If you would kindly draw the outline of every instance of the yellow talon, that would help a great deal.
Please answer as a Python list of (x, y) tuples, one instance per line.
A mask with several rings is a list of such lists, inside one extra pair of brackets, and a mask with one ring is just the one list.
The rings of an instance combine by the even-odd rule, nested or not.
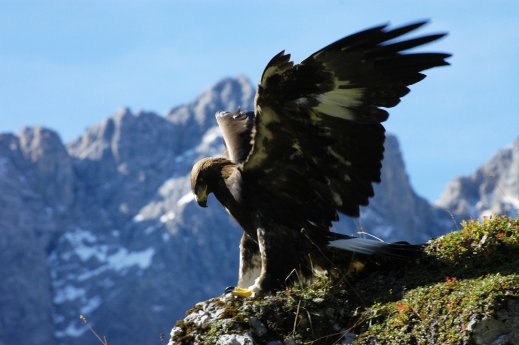
[(251, 290), (238, 287), (237, 287), (230, 293), (234, 296), (242, 297), (246, 298), (247, 297), (252, 297), (254, 296), (254, 292)]

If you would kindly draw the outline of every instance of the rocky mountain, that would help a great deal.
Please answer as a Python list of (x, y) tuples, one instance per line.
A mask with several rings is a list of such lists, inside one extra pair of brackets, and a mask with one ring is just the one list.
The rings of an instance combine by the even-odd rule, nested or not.
[(450, 183), (436, 203), (437, 206), (448, 210), (460, 219), (475, 218), (496, 214), (507, 214), (516, 217), (519, 213), (519, 137), (513, 144), (499, 151), (486, 163), (471, 175), (457, 178)]
[(55, 327), (52, 315), (53, 301), (52, 282), (47, 258), (51, 241), (58, 233), (67, 216), (64, 203), (70, 202), (70, 197), (72, 178), (72, 162), (56, 133), (41, 129), (24, 129), (18, 137), (10, 134), (0, 134), (0, 277), (0, 344), (56, 344), (54, 333)]
[(431, 205), (424, 199), (416, 194), (410, 184), (396, 136), (389, 135), (386, 139), (382, 175), (382, 183), (375, 185), (375, 195), (369, 206), (362, 209), (360, 218), (357, 225), (360, 229), (388, 241), (404, 240), (416, 243), (422, 243), (433, 237), (437, 236), (451, 230), (454, 225), (446, 211)]
[[(235, 283), (238, 266), (238, 245), (241, 232), (212, 197), (209, 201), (210, 207), (202, 210), (192, 201), (188, 177), (193, 162), (200, 157), (219, 154), (224, 148), (213, 114), (221, 109), (251, 109), (255, 90), (244, 77), (222, 80), (191, 103), (174, 108), (165, 115), (121, 109), (101, 123), (89, 129), (74, 142), (64, 145), (56, 133), (45, 128), (26, 128), (17, 135), (0, 133), (0, 277), (0, 344), (91, 344), (96, 341), (78, 316), (85, 315), (97, 332), (118, 344), (158, 344), (160, 332), (168, 333), (174, 321), (182, 316), (186, 308), (201, 300), (220, 294), (225, 287)], [(404, 240), (419, 242), (450, 230), (453, 226), (449, 214), (439, 207), (430, 205), (416, 194), (410, 185), (396, 138), (390, 135), (387, 140), (382, 183), (376, 187), (376, 196), (357, 221), (344, 218), (335, 228), (348, 233), (364, 231), (387, 240)]]

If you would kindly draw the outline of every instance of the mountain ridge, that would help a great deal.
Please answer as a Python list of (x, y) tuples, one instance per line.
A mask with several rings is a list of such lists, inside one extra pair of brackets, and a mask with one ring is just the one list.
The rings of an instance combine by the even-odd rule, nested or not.
[(473, 174), (456, 178), (449, 183), (440, 197), (434, 204), (440, 207), (451, 210), (459, 219), (474, 218), (489, 216), (495, 213), (502, 214), (506, 214), (517, 217), (519, 209), (519, 137), (513, 143), (501, 149), (497, 152)]

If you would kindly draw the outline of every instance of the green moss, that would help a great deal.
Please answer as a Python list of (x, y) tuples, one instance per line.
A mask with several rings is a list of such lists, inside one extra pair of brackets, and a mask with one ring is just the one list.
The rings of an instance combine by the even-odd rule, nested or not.
[(359, 337), (357, 344), (392, 344), (400, 342), (410, 344), (459, 344), (469, 342), (471, 325), (484, 318), (494, 315), (502, 306), (505, 299), (519, 296), (519, 275), (502, 275), (497, 273), (483, 277), (471, 279), (457, 280), (451, 278), (446, 282), (414, 289), (406, 293), (403, 298), (397, 301), (374, 305), (365, 312), (372, 323)]
[(519, 244), (519, 218), (509, 218), (504, 216), (491, 219), (486, 219), (482, 222), (472, 220), (463, 222), (463, 228), (460, 230), (431, 241), (426, 248), (427, 253), (432, 256), (445, 263), (453, 265), (463, 264), (467, 264), (467, 259), (478, 256), (478, 263), (483, 261), (492, 264), (496, 263), (501, 264), (509, 259), (509, 251), (515, 249)]
[(358, 330), (360, 334), (357, 344), (378, 344), (391, 343), (428, 344), (432, 343), (453, 344), (471, 343), (471, 329), (474, 324), (484, 318), (493, 316), (503, 305), (507, 299), (519, 297), (519, 224), (519, 218), (498, 217), (481, 222), (475, 221), (464, 222), (462, 229), (430, 241), (425, 249), (426, 255), (417, 266), (406, 273), (401, 282), (413, 288), (403, 292), (402, 298), (392, 301), (387, 299), (366, 309), (363, 316), (367, 321)]
[(323, 275), (306, 284), (298, 284), (275, 295), (252, 299), (216, 299), (209, 301), (224, 310), (208, 329), (202, 330), (185, 322), (176, 324), (183, 331), (174, 339), (179, 343), (184, 339), (206, 343), (215, 342), (220, 334), (243, 333), (251, 330), (251, 316), (262, 322), (267, 331), (262, 334), (251, 333), (259, 344), (270, 341), (291, 339), (297, 344), (332, 344), (341, 340), (345, 331), (359, 335), (356, 344), (469, 344), (473, 341), (471, 329), (481, 319), (495, 315), (508, 299), (519, 297), (519, 218), (498, 217), (481, 222), (473, 221), (465, 222), (462, 229), (430, 241), (425, 248), (425, 254), (416, 261), (405, 264), (387, 265), (364, 273), (356, 277), (349, 277), (339, 274), (330, 277)]

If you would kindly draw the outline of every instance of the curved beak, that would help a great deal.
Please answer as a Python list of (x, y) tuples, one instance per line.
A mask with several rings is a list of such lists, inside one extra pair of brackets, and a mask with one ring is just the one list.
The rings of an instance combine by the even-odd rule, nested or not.
[(208, 198), (207, 190), (207, 186), (202, 187), (204, 188), (200, 188), (196, 191), (195, 198), (195, 199), (199, 206), (204, 207), (204, 208), (207, 207), (207, 196)]

